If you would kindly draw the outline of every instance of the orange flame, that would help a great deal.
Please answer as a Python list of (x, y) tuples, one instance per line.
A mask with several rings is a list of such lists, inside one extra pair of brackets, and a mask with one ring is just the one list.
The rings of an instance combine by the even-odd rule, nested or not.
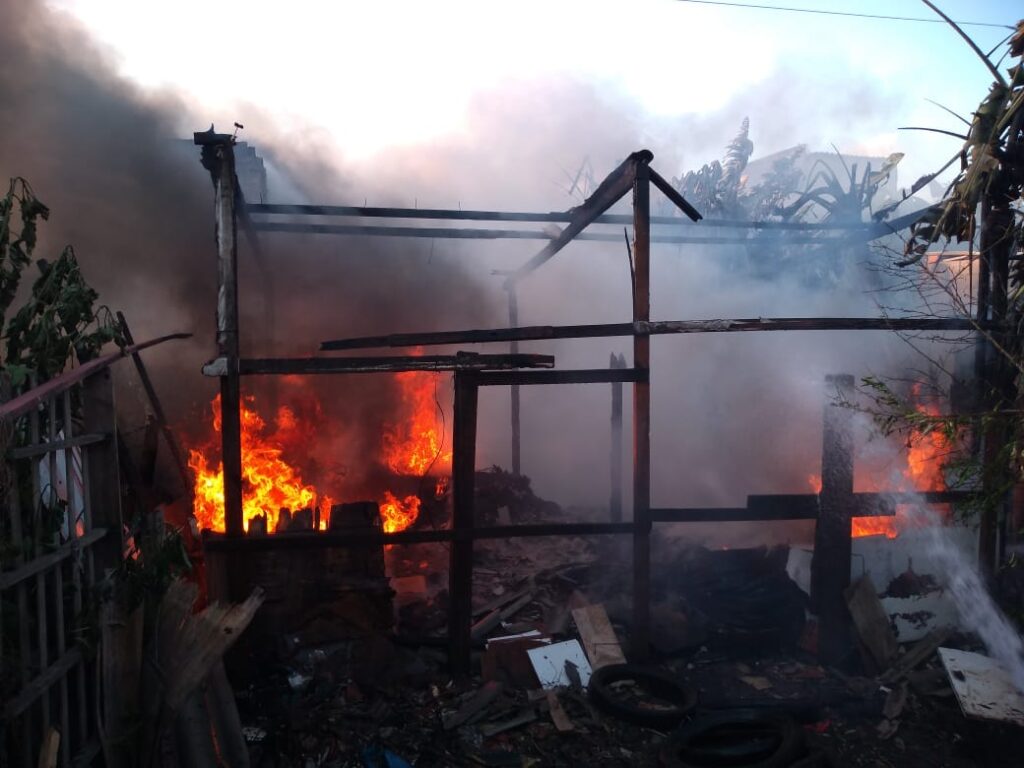
[(450, 467), (451, 451), (443, 452), (442, 447), (444, 437), (436, 402), (434, 375), (426, 372), (410, 371), (396, 374), (407, 416), (401, 422), (387, 425), (382, 436), (383, 462), (397, 475), (423, 476), (433, 468)]
[[(943, 473), (943, 461), (950, 448), (946, 435), (937, 430), (927, 432), (915, 430), (910, 434), (907, 444), (907, 465), (902, 473), (903, 477), (895, 490), (900, 492), (947, 490)], [(851, 536), (855, 538), (876, 535), (884, 535), (889, 539), (897, 538), (901, 530), (909, 524), (908, 509), (906, 505), (897, 505), (895, 515), (883, 517), (854, 517), (851, 522)], [(939, 408), (933, 403), (920, 401), (920, 385), (915, 384), (911, 390), (917, 412), (934, 418), (940, 415)], [(822, 485), (820, 475), (809, 475), (808, 482), (815, 493), (820, 493)]]
[(385, 491), (383, 499), (380, 503), (380, 512), (383, 531), (389, 533), (405, 530), (417, 520), (419, 514), (421, 501), (417, 495), (410, 495), (400, 500), (389, 491)]
[[(256, 411), (254, 398), (248, 396), (241, 405), (241, 440), (243, 491), (243, 526), (248, 530), (253, 517), (266, 514), (268, 532), (275, 531), (281, 507), (294, 511), (314, 507), (318, 495), (315, 488), (304, 483), (298, 471), (283, 459), (283, 448), (277, 434), (270, 434), (265, 421)], [(195, 476), (193, 510), (200, 528), (221, 531), (225, 531), (223, 465), (219, 460), (214, 466), (201, 450), (190, 449), (188, 463)], [(277, 427), (286, 431), (294, 426), (295, 414), (285, 406), (278, 411)], [(219, 394), (212, 402), (214, 433), (221, 432), (220, 399)], [(320, 508), (329, 511), (332, 501), (328, 496), (320, 495)], [(321, 528), (326, 525), (326, 515), (322, 515)]]

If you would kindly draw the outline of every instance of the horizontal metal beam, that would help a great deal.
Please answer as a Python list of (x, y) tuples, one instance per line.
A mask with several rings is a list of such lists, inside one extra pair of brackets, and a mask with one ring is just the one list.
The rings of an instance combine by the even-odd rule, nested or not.
[[(550, 368), (554, 366), (554, 357), (550, 355), (528, 354), (491, 354), (461, 353), (447, 356), (404, 356), (347, 358), (331, 357), (301, 358), (243, 358), (238, 361), (240, 375), (343, 374), (388, 373), (392, 372), (423, 371), (434, 372), (499, 370), (523, 368)], [(204, 375), (214, 377), (227, 375), (228, 359), (221, 357), (208, 362), (201, 368)]]
[(450, 529), (424, 530), (409, 530), (392, 533), (365, 530), (288, 533), (235, 537), (204, 531), (203, 548), (211, 552), (236, 551), (261, 551), (285, 549), (362, 547), (373, 547), (382, 545), (451, 542), (457, 540), (508, 539), (533, 537), (633, 534), (633, 523), (596, 523), (561, 523), (482, 527), (477, 527), (456, 533)]
[(505, 386), (604, 383), (631, 383), (647, 381), (649, 377), (649, 370), (625, 369), (603, 369), (533, 371), (508, 371), (486, 372), (471, 375), (470, 381), (480, 386)]
[[(415, 238), (493, 240), (503, 239), (552, 241), (552, 233), (544, 230), (394, 226), (353, 225), (347, 224), (316, 224), (269, 221), (257, 221), (252, 223), (252, 230), (260, 232), (347, 236), (408, 237)], [(862, 237), (844, 236), (772, 235), (743, 236), (729, 235), (673, 235), (654, 232), (651, 236), (651, 243), (675, 245), (745, 245), (749, 246), (828, 245), (841, 246), (869, 240), (888, 233), (864, 228)], [(577, 234), (569, 240), (618, 243), (622, 241), (622, 233), (584, 231)]]
[[(244, 209), (251, 215), (274, 215), (431, 220), (540, 223), (569, 223), (572, 217), (570, 212), (511, 212), (487, 210), (427, 209), (416, 208), (315, 205), (247, 204)], [(699, 222), (701, 227), (770, 230), (816, 231), (878, 231), (878, 225), (861, 223), (844, 223), (749, 221), (733, 219), (704, 219)], [(651, 216), (651, 225), (691, 227), (696, 223), (687, 218), (676, 216)], [(594, 219), (595, 224), (631, 225), (634, 218), (628, 214), (603, 214)]]
[(956, 318), (762, 318), (679, 321), (662, 321), (564, 326), (543, 326), (397, 334), (322, 341), (320, 351), (335, 351), (372, 348), (426, 346), (576, 338), (594, 338), (648, 335), (766, 331), (835, 331), (858, 330), (891, 331), (974, 331), (978, 326), (974, 320)]

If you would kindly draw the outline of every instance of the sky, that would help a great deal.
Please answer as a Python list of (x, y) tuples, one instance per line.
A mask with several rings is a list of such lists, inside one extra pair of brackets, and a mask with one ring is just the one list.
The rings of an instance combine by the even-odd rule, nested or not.
[[(470, 115), (481, 94), (496, 93), (511, 82), (523, 88), (560, 78), (585, 83), (605, 94), (640, 106), (652, 122), (711, 112), (781, 76), (799, 90), (806, 85), (812, 103), (824, 91), (841, 100), (848, 91), (849, 121), (837, 120), (830, 134), (849, 152), (910, 151), (922, 173), (957, 149), (948, 139), (896, 131), (901, 124), (956, 128), (957, 121), (925, 100), (930, 97), (965, 115), (976, 105), (992, 80), (990, 74), (948, 25), (867, 19), (709, 5), (673, 0), (518, 0), (514, 3), (467, 0), (345, 2), (232, 0), (140, 0), (49, 0), (50, 5), (77, 18), (109, 51), (122, 75), (148, 89), (177, 91), (206, 113), (272, 121), (279, 130), (311, 130), (349, 161), (368, 162), (394, 147), (421, 146), (455, 139), (471, 125)], [(931, 18), (934, 14), (918, 0), (762, 0), (761, 4)], [(956, 20), (1012, 24), (1024, 9), (1008, 0), (943, 0), (940, 6)], [(884, 121), (863, 123), (865, 87), (886, 104)], [(984, 50), (994, 47), (1006, 33), (1002, 29), (966, 27)], [(774, 137), (764, 151), (782, 150), (785, 137)]]

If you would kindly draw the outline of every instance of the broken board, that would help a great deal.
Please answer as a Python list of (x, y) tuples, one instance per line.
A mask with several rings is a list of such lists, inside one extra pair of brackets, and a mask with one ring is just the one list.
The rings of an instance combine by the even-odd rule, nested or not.
[(597, 604), (572, 609), (572, 615), (593, 669), (597, 669), (612, 664), (622, 664), (626, 661), (604, 606)]
[(947, 648), (939, 648), (938, 652), (965, 717), (976, 719), (994, 720), (1024, 726), (1024, 694), (1013, 685), (1008, 672), (998, 661), (980, 654)]

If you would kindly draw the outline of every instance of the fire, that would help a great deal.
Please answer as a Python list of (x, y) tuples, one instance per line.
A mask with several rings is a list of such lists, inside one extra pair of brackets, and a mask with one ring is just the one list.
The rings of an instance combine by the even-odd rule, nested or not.
[[(284, 450), (277, 430), (287, 431), (294, 428), (295, 414), (287, 406), (279, 409), (276, 428), (272, 433), (263, 418), (256, 412), (254, 399), (250, 397), (243, 401), (241, 409), (241, 441), (243, 489), (243, 520), (246, 531), (254, 517), (266, 514), (268, 532), (275, 531), (281, 507), (295, 511), (316, 506), (318, 495), (315, 488), (306, 484), (296, 469), (283, 459)], [(224, 507), (223, 464), (219, 461), (214, 465), (200, 449), (190, 449), (188, 463), (195, 476), (193, 509), (200, 528), (221, 531), (225, 530)], [(212, 403), (214, 433), (221, 432), (220, 399), (219, 394)], [(320, 508), (326, 512), (332, 503), (330, 497), (319, 495)], [(322, 525), (326, 523), (326, 515), (321, 515)]]
[[(907, 465), (895, 491), (907, 492), (916, 491), (939, 491), (947, 489), (942, 470), (944, 458), (951, 449), (946, 435), (937, 430), (926, 431), (914, 430), (907, 440)], [(852, 519), (851, 533), (852, 537), (883, 535), (891, 539), (896, 538), (908, 520), (906, 505), (898, 505), (894, 517), (858, 517)], [(915, 384), (911, 392), (914, 406), (918, 413), (931, 417), (939, 417), (940, 411), (935, 403), (923, 401), (920, 394), (920, 385)], [(821, 493), (821, 476), (810, 475), (807, 482), (816, 493)]]
[(401, 390), (401, 397), (407, 415), (402, 421), (387, 425), (382, 436), (383, 462), (397, 475), (423, 476), (435, 466), (442, 467), (450, 466), (451, 451), (442, 452), (444, 434), (438, 413), (434, 374), (411, 371), (395, 374)]
[(383, 499), (380, 504), (380, 512), (383, 531), (389, 533), (405, 530), (418, 518), (421, 502), (420, 498), (415, 495), (410, 495), (400, 500), (389, 491), (385, 491)]

